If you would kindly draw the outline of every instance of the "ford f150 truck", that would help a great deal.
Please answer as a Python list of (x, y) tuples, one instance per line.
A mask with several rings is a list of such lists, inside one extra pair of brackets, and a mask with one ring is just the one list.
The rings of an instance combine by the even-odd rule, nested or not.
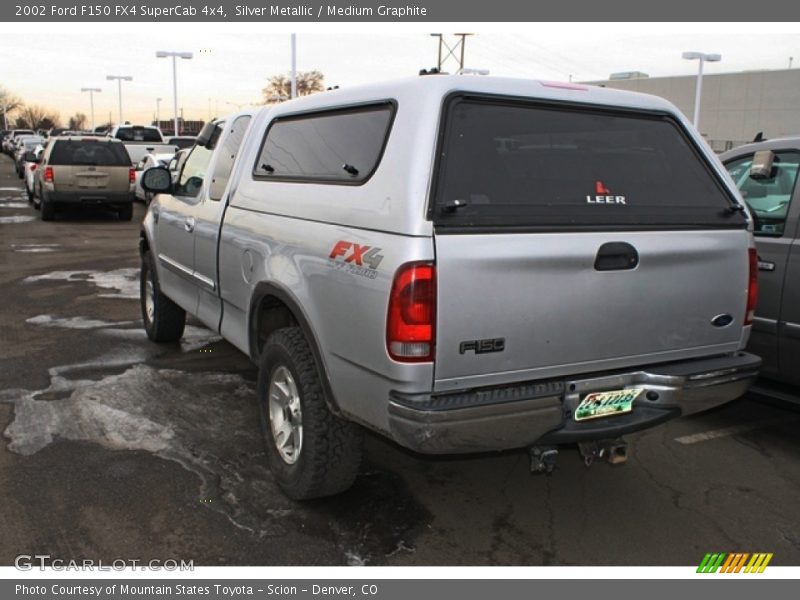
[(188, 312), (223, 336), (259, 365), (258, 403), (270, 467), (285, 493), (297, 500), (334, 494), (349, 487), (358, 473), (364, 426), (414, 451), (454, 454), (528, 447), (534, 471), (551, 471), (559, 446), (577, 443), (587, 462), (601, 456), (618, 463), (626, 459), (623, 435), (728, 402), (742, 395), (757, 372), (761, 359), (744, 352), (756, 303), (756, 259), (749, 213), (721, 164), (675, 106), (655, 97), (581, 85), (442, 74), (317, 94), (207, 124), (174, 184), (167, 168), (146, 170), (142, 186), (157, 195), (144, 218), (140, 239), (142, 313), (149, 338), (162, 343), (180, 339)]

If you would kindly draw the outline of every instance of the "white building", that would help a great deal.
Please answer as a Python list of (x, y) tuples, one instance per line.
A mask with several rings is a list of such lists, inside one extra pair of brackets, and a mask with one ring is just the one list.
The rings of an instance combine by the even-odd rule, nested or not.
[[(800, 134), (800, 69), (747, 71), (738, 73), (704, 74), (703, 78), (700, 117), (700, 131), (715, 150), (722, 151), (752, 140), (761, 131), (766, 139)], [(697, 75), (666, 77), (649, 77), (636, 71), (637, 77), (619, 78), (620, 74), (609, 80), (588, 82), (596, 85), (657, 95), (666, 98), (674, 104), (691, 120), (693, 115)]]

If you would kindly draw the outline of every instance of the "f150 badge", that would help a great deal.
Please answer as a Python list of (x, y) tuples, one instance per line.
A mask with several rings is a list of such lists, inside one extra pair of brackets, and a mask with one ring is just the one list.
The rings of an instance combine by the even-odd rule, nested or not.
[(469, 351), (472, 351), (476, 354), (480, 354), (498, 352), (504, 351), (505, 347), (505, 338), (489, 338), (491, 339), (472, 340), (462, 341), (459, 346), (459, 353), (464, 354)]
[(329, 255), (332, 265), (345, 270), (350, 273), (373, 279), (377, 276), (377, 270), (384, 257), (381, 253), (381, 248), (362, 245), (352, 242), (344, 240), (339, 240), (333, 247)]

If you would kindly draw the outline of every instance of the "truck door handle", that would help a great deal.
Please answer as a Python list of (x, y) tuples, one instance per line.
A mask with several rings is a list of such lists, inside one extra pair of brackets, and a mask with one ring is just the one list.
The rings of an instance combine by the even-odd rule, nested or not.
[(596, 271), (628, 270), (635, 269), (639, 261), (639, 256), (635, 247), (628, 243), (624, 242), (609, 242), (603, 244), (599, 249), (595, 260), (594, 267)]
[(194, 218), (193, 217), (189, 217), (185, 219), (184, 227), (187, 232), (193, 232), (194, 228), (195, 228), (196, 222)]

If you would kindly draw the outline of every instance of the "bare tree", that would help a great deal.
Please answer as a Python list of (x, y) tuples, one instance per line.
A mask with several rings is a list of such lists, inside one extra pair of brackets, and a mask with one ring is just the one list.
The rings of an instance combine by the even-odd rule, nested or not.
[(0, 116), (0, 127), (4, 124), (7, 117), (10, 125), (14, 122), (8, 117), (6, 113), (10, 113), (20, 107), (23, 103), (20, 98), (10, 92), (4, 88), (0, 86)]
[[(262, 93), (265, 103), (272, 103), (284, 101), (291, 97), (291, 78), (289, 74), (278, 74), (269, 78), (267, 86), (263, 88)], [(322, 91), (324, 91), (324, 76), (321, 72), (314, 70), (315, 71), (298, 72), (296, 77), (297, 83), (297, 92), (298, 96), (303, 96)]]
[(60, 121), (58, 114), (51, 110), (40, 105), (23, 105), (18, 111), (16, 119), (16, 128), (41, 129), (49, 129), (59, 125)]
[(78, 131), (84, 129), (86, 125), (87, 120), (87, 116), (84, 114), (79, 112), (69, 118), (67, 127), (71, 130)]

